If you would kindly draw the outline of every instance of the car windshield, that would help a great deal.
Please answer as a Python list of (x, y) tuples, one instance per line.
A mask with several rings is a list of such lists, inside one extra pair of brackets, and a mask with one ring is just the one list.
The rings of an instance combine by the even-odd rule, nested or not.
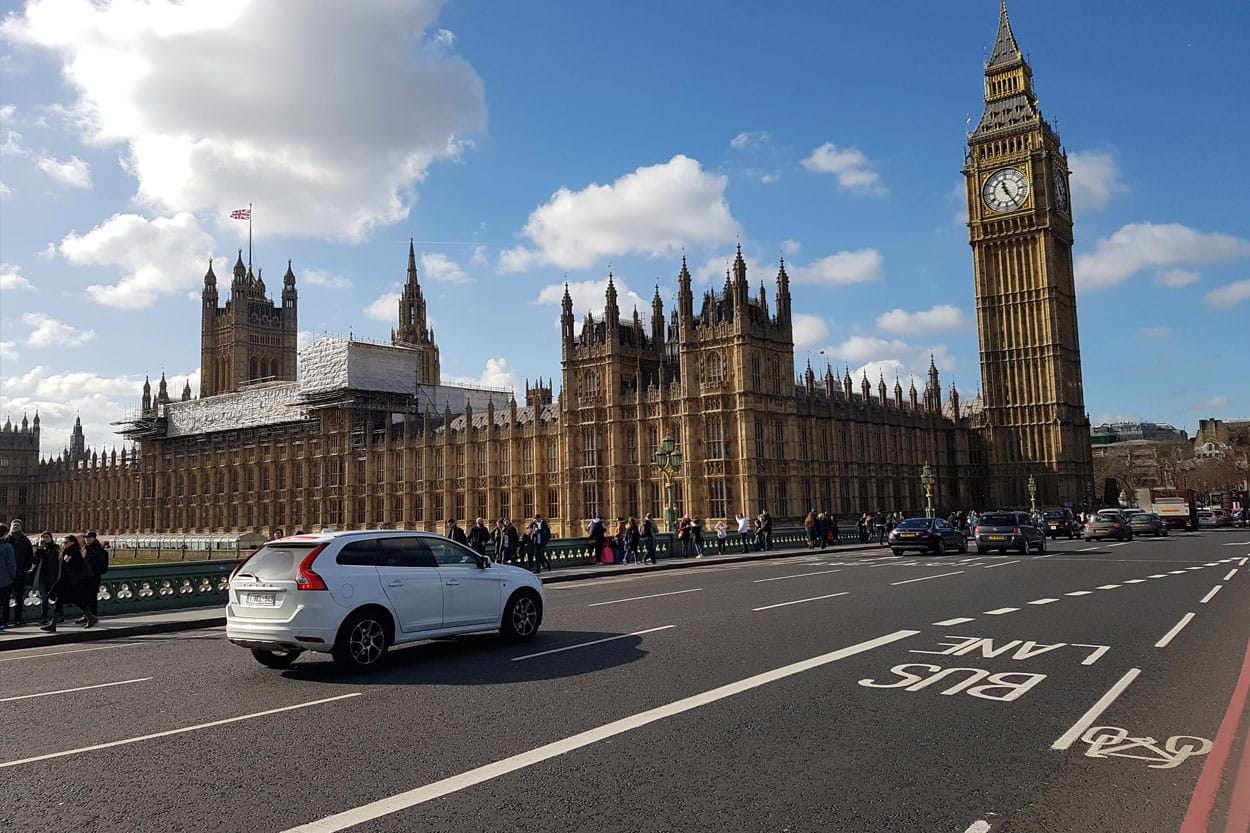
[(929, 527), (931, 523), (930, 519), (924, 518), (909, 518), (900, 522), (897, 529), (925, 529)]
[(250, 574), (261, 580), (288, 579), (294, 577), (295, 565), (310, 553), (316, 545), (311, 543), (302, 543), (293, 545), (266, 545), (250, 557), (241, 568), (240, 573)]
[(989, 526), (1016, 526), (1016, 520), (1013, 515), (1004, 513), (998, 513), (994, 514), (988, 514), (981, 516), (979, 521), (980, 525)]

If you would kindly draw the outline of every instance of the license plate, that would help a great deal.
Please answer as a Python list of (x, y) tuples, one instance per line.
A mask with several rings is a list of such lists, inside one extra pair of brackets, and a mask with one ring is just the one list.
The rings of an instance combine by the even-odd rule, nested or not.
[(916, 533), (906, 532), (899, 534), (899, 537), (908, 538), (912, 538), (916, 537)]
[(1005, 536), (999, 535), (991, 535), (988, 540), (995, 541), (1000, 541), (1005, 540)]
[(276, 593), (272, 592), (248, 592), (243, 594), (243, 604), (253, 606), (276, 606)]

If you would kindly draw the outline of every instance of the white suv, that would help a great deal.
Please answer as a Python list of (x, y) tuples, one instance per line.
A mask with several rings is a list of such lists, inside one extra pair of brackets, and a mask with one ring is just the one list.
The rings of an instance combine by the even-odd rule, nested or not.
[(331, 653), (338, 664), (352, 671), (378, 666), (390, 645), (438, 637), (498, 629), (504, 639), (519, 642), (534, 638), (541, 621), (546, 599), (541, 581), (527, 569), (496, 563), (449, 539), (432, 533), (393, 531), (326, 532), (273, 540), (244, 560), (230, 576), (226, 635), (232, 643), (250, 649), (258, 662), (271, 668), (288, 668), (304, 650)]

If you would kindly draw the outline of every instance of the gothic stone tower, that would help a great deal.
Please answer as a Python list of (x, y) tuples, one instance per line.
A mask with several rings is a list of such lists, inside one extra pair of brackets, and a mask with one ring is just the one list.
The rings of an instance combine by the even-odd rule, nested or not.
[(405, 286), (398, 307), (398, 330), (392, 330), (392, 344), (412, 348), (420, 353), (418, 360), (418, 383), (435, 385), (440, 384), (441, 373), (439, 352), (432, 329), (427, 326), (426, 302), (418, 282), (414, 245), (411, 239)]
[(1032, 84), (1032, 72), (1011, 31), (1004, 0), (993, 54), (985, 68), (984, 112), (970, 139), (964, 165), (973, 255), (987, 443), (989, 451), (991, 503), (1002, 506), (1028, 506), (1027, 480), (1035, 477), (1038, 506), (1081, 501), (1091, 496), (1092, 468), (1088, 421), (1084, 405), (1071, 248), (1073, 238), (1066, 158), (1056, 131), (1042, 118)]
[(248, 383), (263, 381), (294, 381), (296, 377), (297, 342), (297, 296), (294, 276), (289, 262), (284, 277), (280, 308), (267, 297), (263, 279), (244, 266), (240, 252), (233, 273), (230, 297), (224, 308), (219, 308), (216, 281), (211, 262), (205, 276), (202, 303), (201, 398), (239, 390)]

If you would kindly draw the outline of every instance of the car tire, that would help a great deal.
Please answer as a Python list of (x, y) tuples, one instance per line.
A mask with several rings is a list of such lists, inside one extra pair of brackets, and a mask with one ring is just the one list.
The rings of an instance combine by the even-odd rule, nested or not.
[(1047, 549), (1047, 544), (1044, 538), (1039, 541), (1037, 548), (1034, 550), (1038, 553), (1046, 553)]
[(976, 550), (978, 555), (984, 555), (988, 553), (988, 549), (980, 546), (977, 546)]
[(536, 635), (542, 618), (541, 604), (536, 594), (529, 590), (520, 590), (510, 598), (504, 610), (500, 627), (500, 635), (506, 642), (517, 643), (529, 641)]
[(939, 537), (936, 543), (934, 554), (936, 556), (941, 556), (945, 555), (945, 544), (944, 539)]
[(1019, 554), (1023, 555), (1027, 555), (1029, 552), (1029, 545), (1027, 539), (1025, 540), (1018, 549)]
[(891, 551), (894, 556), (901, 557), (904, 551), (898, 548), (893, 548), (892, 546)]
[(378, 609), (366, 608), (355, 612), (348, 617), (340, 628), (331, 652), (336, 664), (344, 670), (355, 673), (370, 670), (379, 666), (383, 661), (391, 640), (391, 623), (388, 616)]
[(293, 649), (278, 651), (259, 649), (252, 649), (251, 653), (256, 661), (266, 667), (276, 669), (285, 669), (290, 667), (303, 652), (303, 649)]
[(960, 554), (966, 554), (970, 551), (967, 543), (966, 538), (960, 543), (958, 550)]

